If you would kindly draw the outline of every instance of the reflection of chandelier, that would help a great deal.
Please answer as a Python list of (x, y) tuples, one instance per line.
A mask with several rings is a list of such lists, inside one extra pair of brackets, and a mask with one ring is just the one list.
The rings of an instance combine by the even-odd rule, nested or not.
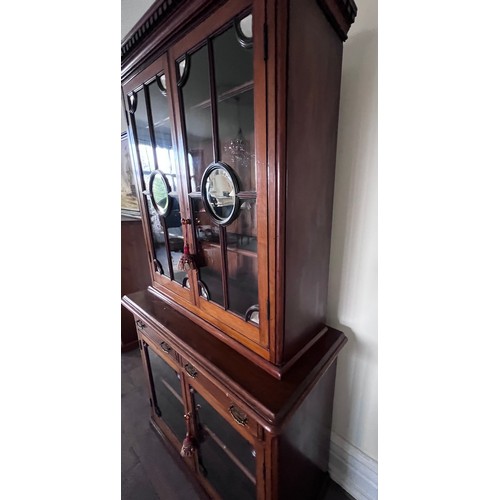
[(248, 151), (249, 149), (249, 145), (248, 141), (244, 138), (241, 127), (240, 127), (236, 136), (236, 137), (227, 142), (224, 147), (224, 151), (232, 156), (234, 162), (243, 167), (247, 167), (250, 165), (251, 155)]
[(235, 97), (237, 110), (238, 124), (239, 128), (236, 137), (227, 141), (224, 147), (224, 152), (230, 154), (234, 163), (239, 166), (247, 168), (250, 164), (252, 156), (249, 152), (250, 146), (248, 141), (244, 137), (242, 132), (240, 114), (240, 108), (239, 97)]

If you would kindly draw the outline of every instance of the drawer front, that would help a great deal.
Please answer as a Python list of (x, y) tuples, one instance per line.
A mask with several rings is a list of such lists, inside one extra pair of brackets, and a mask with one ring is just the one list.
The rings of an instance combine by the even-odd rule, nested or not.
[(204, 395), (208, 395), (209, 401), (226, 420), (240, 433), (249, 439), (260, 436), (260, 429), (255, 419), (245, 410), (240, 402), (230, 394), (217, 387), (198, 366), (190, 362), (181, 356), (180, 361), (187, 381), (194, 389), (199, 390)]
[(178, 364), (179, 362), (180, 356), (167, 340), (166, 340), (150, 326), (141, 319), (135, 316), (136, 327), (139, 334), (144, 335), (152, 344), (153, 342), (154, 347), (167, 354)]

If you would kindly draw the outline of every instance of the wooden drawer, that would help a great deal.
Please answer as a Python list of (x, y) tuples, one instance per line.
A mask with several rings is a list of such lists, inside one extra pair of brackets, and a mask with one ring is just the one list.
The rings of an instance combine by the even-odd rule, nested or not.
[(136, 316), (134, 317), (138, 333), (146, 337), (156, 348), (162, 352), (167, 354), (174, 360), (179, 364), (180, 356), (176, 351), (166, 339), (160, 334), (155, 331), (152, 327)]
[(181, 356), (180, 361), (182, 365), (182, 369), (186, 377), (187, 382), (205, 398), (209, 401), (223, 418), (229, 422), (236, 430), (249, 439), (260, 437), (260, 427), (255, 419), (249, 413), (240, 401), (211, 381), (203, 369)]

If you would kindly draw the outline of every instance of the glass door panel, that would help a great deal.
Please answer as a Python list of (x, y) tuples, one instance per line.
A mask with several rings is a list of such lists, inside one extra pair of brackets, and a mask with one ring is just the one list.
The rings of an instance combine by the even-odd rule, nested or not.
[(198, 254), (198, 265), (200, 269), (200, 279), (203, 283), (208, 291), (210, 300), (222, 306), (224, 305), (224, 295), (222, 270), (223, 266), (221, 249), (220, 234), (220, 227), (212, 221), (206, 212), (200, 197), (192, 197), (193, 214), (195, 223)]
[(233, 19), (223, 31), (214, 36), (208, 36), (201, 47), (176, 59), (181, 99), (185, 141), (185, 164), (188, 171), (191, 207), (198, 262), (199, 279), (208, 290), (208, 294), (199, 287), (201, 297), (222, 307), (245, 319), (247, 310), (259, 303), (258, 290), (257, 229), (256, 204), (258, 199), (255, 160), (253, 56), (251, 29), (242, 34), (241, 25)]
[(239, 43), (235, 27), (233, 25), (220, 35), (214, 38), (213, 45), (217, 102), (220, 159), (231, 166), (237, 174), (241, 191), (256, 191), (254, 132), (253, 70), (253, 51), (251, 47), (245, 48)]
[(242, 202), (239, 217), (231, 224), (227, 228), (228, 289), (229, 299), (229, 309), (240, 316), (245, 317), (247, 311), (250, 307), (258, 305), (258, 277), (257, 254), (256, 199), (247, 199)]
[[(140, 89), (128, 95), (135, 103), (135, 109), (131, 114), (132, 126), (134, 130), (143, 182), (143, 192), (148, 213), (154, 254), (154, 262), (156, 271), (181, 285), (188, 274), (184, 271), (178, 269), (178, 263), (184, 249), (184, 238), (182, 230), (179, 191), (181, 187), (176, 167), (172, 131), (171, 112), (166, 87), (166, 79), (164, 74), (159, 74)], [(161, 205), (159, 210), (159, 200), (155, 198), (161, 190)]]
[(147, 352), (151, 369), (153, 391), (156, 405), (159, 410), (159, 416), (162, 420), (171, 430), (180, 442), (182, 442), (187, 432), (184, 416), (185, 411), (182, 399), (182, 392), (180, 379), (180, 375), (167, 363), (150, 348), (147, 348)]
[(187, 63), (185, 79), (182, 91), (189, 171), (189, 192), (200, 192), (201, 178), (204, 170), (214, 159), (212, 125), (212, 109), (210, 97), (210, 90), (208, 48), (206, 45), (186, 58)]
[[(153, 149), (147, 112), (147, 104), (143, 88), (134, 94), (134, 99), (136, 102), (136, 108), (132, 119), (135, 126), (135, 133), (140, 165), (144, 183), (144, 188), (148, 189), (151, 174), (155, 169), (155, 163), (153, 155)], [(156, 266), (156, 270), (162, 274), (169, 275), (171, 264), (165, 245), (165, 233), (161, 220), (153, 206), (151, 199), (148, 195), (145, 199), (148, 213), (154, 253), (154, 257)]]
[(181, 284), (187, 275), (185, 271), (178, 269), (179, 260), (183, 254), (184, 240), (182, 229), (179, 199), (179, 190), (181, 186), (176, 172), (172, 134), (171, 114), (168, 100), (166, 98), (166, 87), (162, 76), (148, 86), (151, 103), (154, 136), (156, 145), (155, 151), (158, 169), (163, 172), (168, 184), (171, 207), (168, 213), (164, 215), (163, 225), (165, 228), (168, 240), (166, 246), (169, 250), (172, 267), (173, 279)]
[(256, 499), (255, 477), (256, 473), (256, 466), (255, 451), (252, 445), (235, 430), (198, 392), (192, 390), (197, 419), (199, 448), (198, 452), (200, 468), (208, 481), (212, 484), (223, 499), (232, 500), (236, 496), (240, 499)]

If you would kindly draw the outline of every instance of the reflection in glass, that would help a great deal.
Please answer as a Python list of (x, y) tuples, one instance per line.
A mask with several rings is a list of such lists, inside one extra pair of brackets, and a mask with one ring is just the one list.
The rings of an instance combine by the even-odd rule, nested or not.
[(239, 500), (256, 498), (255, 478), (256, 470), (255, 451), (252, 445), (235, 430), (198, 392), (194, 391), (194, 404), (197, 411), (197, 421), (200, 428), (199, 458), (201, 465), (206, 473), (206, 477), (224, 499), (234, 499), (236, 491)]
[(154, 205), (156, 205), (157, 211), (162, 215), (168, 212), (169, 198), (168, 194), (169, 190), (166, 181), (160, 171), (155, 171), (151, 177), (151, 186), (150, 190)]
[(167, 177), (170, 188), (175, 192), (177, 191), (177, 180), (172, 139), (171, 122), (171, 117), (169, 101), (165, 96), (166, 94), (162, 92), (158, 85), (152, 84), (148, 86), (151, 105), (154, 134), (156, 146), (156, 156), (158, 167)]
[(177, 194), (170, 193), (171, 203), (171, 209), (168, 214), (164, 217), (166, 226), (168, 229), (168, 238), (174, 278), (175, 281), (182, 284), (183, 280), (187, 275), (186, 271), (178, 269), (179, 261), (183, 254), (184, 243), (184, 239), (182, 231), (181, 215), (180, 212), (179, 199)]
[(144, 186), (149, 192), (150, 196), (145, 197), (148, 211), (154, 250), (154, 258), (159, 264), (157, 271), (174, 280), (181, 283), (187, 272), (177, 270), (178, 262), (183, 252), (184, 243), (181, 220), (178, 194), (170, 188), (176, 185), (176, 172), (173, 160), (173, 151), (171, 135), (168, 102), (156, 83), (149, 86), (152, 114), (154, 135), (156, 142), (156, 157), (157, 163), (161, 168), (161, 172), (155, 168), (155, 156), (152, 145), (151, 132), (148, 121), (144, 90), (140, 90), (136, 95), (137, 103), (137, 109), (133, 116), (135, 121), (138, 147), (144, 182)]
[[(135, 94), (137, 106), (133, 117), (135, 124), (139, 155), (145, 187), (149, 187), (149, 181), (151, 173), (155, 169), (153, 152), (148, 122), (144, 92), (142, 89)], [(154, 251), (154, 257), (159, 263), (165, 274), (169, 275), (169, 258), (165, 246), (165, 237), (162, 224), (156, 211), (151, 201), (150, 197), (146, 197), (147, 208), (149, 216), (150, 226), (152, 235)]]
[(163, 95), (166, 95), (166, 75), (164, 74), (158, 77), (157, 75), (157, 79), (158, 85)]
[(222, 285), (222, 264), (220, 242), (220, 228), (213, 221), (206, 211), (200, 197), (192, 197), (192, 212), (194, 215), (194, 225), (196, 234), (199, 275), (209, 292), (210, 300), (224, 306), (223, 288)]
[(205, 45), (190, 56), (188, 78), (181, 91), (182, 95), (184, 112), (189, 169), (190, 191), (197, 192), (201, 191), (201, 180), (202, 174), (207, 165), (214, 161), (213, 154), (212, 123), (212, 110), (210, 99), (208, 52), (207, 46)]
[(251, 321), (257, 324), (259, 324), (259, 312), (258, 310), (256, 311), (252, 311), (249, 317), (249, 321)]
[(186, 66), (186, 59), (183, 59), (183, 60), (179, 62), (179, 74), (181, 78), (183, 77)]
[(247, 310), (250, 306), (258, 302), (258, 285), (257, 262), (257, 255), (252, 253), (246, 253), (228, 248), (227, 256), (228, 264), (228, 283), (229, 309), (239, 315), (244, 317)]
[(257, 254), (256, 199), (250, 199), (243, 202), (240, 209), (239, 215), (235, 221), (226, 227), (227, 235), (228, 288), (229, 302), (229, 309), (243, 317), (250, 306), (258, 304), (258, 267)]
[(179, 375), (159, 356), (151, 349), (147, 349), (150, 363), (156, 402), (161, 414), (161, 417), (181, 443), (186, 433), (186, 425), (184, 417), (184, 407), (181, 396), (182, 392), (181, 388)]
[(248, 39), (251, 39), (253, 35), (252, 30), (252, 14), (249, 14), (249, 15), (242, 19), (239, 23), (239, 28), (244, 37)]
[(236, 191), (236, 187), (228, 171), (224, 168), (216, 167), (210, 171), (202, 187), (202, 194), (212, 215), (218, 220), (222, 222), (228, 220), (233, 214), (237, 207)]
[(215, 78), (217, 98), (219, 143), (221, 156), (220, 160), (230, 165), (236, 172), (240, 181), (240, 190), (245, 191), (256, 191), (256, 185), (254, 135), (253, 66), (253, 49), (243, 49), (238, 42), (234, 25), (223, 33), (215, 38), (213, 42), (215, 65)]
[[(210, 300), (209, 292), (207, 287), (206, 286), (201, 280), (198, 280), (198, 284), (200, 295), (201, 296), (207, 300)], [(189, 280), (187, 277), (183, 280), (182, 284), (184, 288), (190, 289), (190, 285)]]

